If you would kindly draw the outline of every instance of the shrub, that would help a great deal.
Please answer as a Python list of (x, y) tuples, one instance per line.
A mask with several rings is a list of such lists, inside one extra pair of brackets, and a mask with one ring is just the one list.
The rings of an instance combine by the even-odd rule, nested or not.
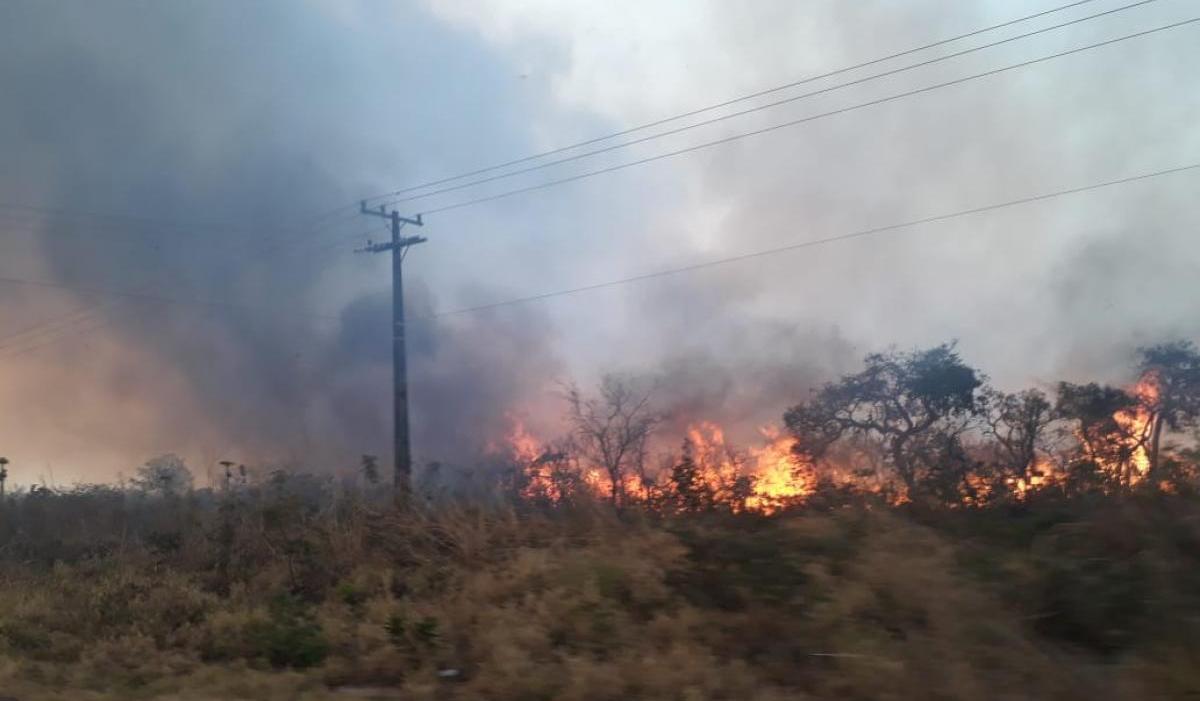
[(275, 598), (269, 609), (267, 618), (254, 620), (246, 626), (244, 633), (252, 651), (264, 658), (274, 667), (308, 668), (320, 664), (329, 653), (329, 644), (319, 624), (301, 602), (290, 596), (282, 595)]

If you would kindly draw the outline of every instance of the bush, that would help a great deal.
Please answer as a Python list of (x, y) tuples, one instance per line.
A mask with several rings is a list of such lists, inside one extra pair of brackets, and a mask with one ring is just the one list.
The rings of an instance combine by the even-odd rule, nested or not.
[(280, 668), (286, 667), (303, 669), (319, 665), (329, 653), (329, 644), (320, 626), (309, 611), (305, 609), (302, 603), (290, 596), (282, 595), (275, 598), (269, 609), (269, 615), (264, 619), (257, 619), (247, 625), (244, 632), (251, 651), (267, 660), (273, 667)]
[(31, 699), (342, 699), (330, 686), (394, 687), (399, 698), (523, 700), (934, 698), (1126, 699), (1180, 697), (1199, 689), (1195, 650), (1200, 648), (1200, 497), (1190, 494), (1043, 495), (1023, 503), (954, 510), (901, 507), (847, 493), (816, 508), (795, 508), (770, 516), (710, 510), (697, 514), (618, 513), (595, 504), (518, 510), (447, 505), (407, 512), (379, 509), (339, 492), (336, 508), (324, 508), (319, 483), (290, 479), (215, 496), (118, 498), (105, 491), (11, 499), (0, 564), (0, 691)]

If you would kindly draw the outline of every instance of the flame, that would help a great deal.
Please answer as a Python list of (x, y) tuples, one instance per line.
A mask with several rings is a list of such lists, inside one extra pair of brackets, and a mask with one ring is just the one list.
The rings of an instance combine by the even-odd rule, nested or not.
[(726, 444), (725, 431), (716, 422), (702, 421), (689, 426), (687, 434), (694, 451), (693, 457), (700, 472), (700, 477), (719, 503), (729, 504), (736, 511), (751, 511), (769, 514), (789, 504), (799, 502), (813, 492), (815, 481), (810, 473), (797, 464), (792, 451), (793, 439), (783, 435), (775, 426), (765, 426), (759, 429), (764, 441), (760, 446), (751, 447), (745, 456), (739, 455)]
[(1045, 456), (1039, 455), (1035, 460), (1028, 477), (1011, 477), (1006, 480), (1010, 493), (1018, 499), (1022, 500), (1041, 490), (1060, 483), (1065, 479), (1065, 475), (1057, 465)]
[[(611, 481), (604, 471), (592, 468), (580, 469), (565, 453), (557, 451), (532, 434), (521, 419), (513, 415), (508, 415), (509, 430), (502, 440), (489, 442), (486, 449), (489, 453), (511, 460), (522, 473), (520, 497), (529, 500), (546, 500), (552, 503), (559, 503), (565, 500), (571, 491), (580, 487), (598, 498), (607, 498), (611, 493)], [(621, 479), (624, 494), (645, 497), (647, 487), (637, 475), (626, 475)]]
[(525, 479), (519, 495), (525, 499), (547, 498), (554, 502), (562, 501), (563, 495), (560, 487), (555, 480), (549, 455), (542, 442), (529, 432), (522, 420), (516, 416), (508, 415), (510, 429), (502, 441), (490, 441), (487, 447), (489, 454), (505, 456), (518, 465), (524, 474)]
[[(1154, 416), (1150, 408), (1158, 405), (1159, 390), (1157, 378), (1153, 373), (1146, 373), (1129, 392), (1139, 401), (1131, 409), (1120, 411), (1114, 414), (1114, 419), (1127, 436), (1126, 441), (1132, 452), (1130, 463), (1132, 470), (1129, 476), (1129, 484), (1134, 484), (1146, 478), (1150, 468), (1150, 455), (1146, 442), (1149, 436)], [(1115, 464), (1107, 464), (1102, 466), (1109, 472), (1117, 472), (1123, 466)]]
[[(1148, 442), (1155, 418), (1155, 408), (1158, 404), (1160, 390), (1157, 376), (1151, 371), (1142, 376), (1136, 384), (1126, 390), (1137, 400), (1131, 408), (1118, 411), (1112, 417), (1121, 432), (1120, 444), (1123, 449), (1118, 457), (1107, 455), (1091, 455), (1101, 470), (1109, 477), (1129, 487), (1146, 479), (1150, 470), (1150, 451)], [(1017, 498), (1025, 498), (1037, 491), (1063, 483), (1068, 478), (1063, 468), (1044, 456), (1039, 456), (1029, 478), (1009, 479), (1009, 487)], [(1076, 431), (1083, 443), (1083, 436)]]
[[(714, 502), (737, 512), (774, 513), (787, 506), (802, 503), (815, 492), (818, 483), (814, 466), (797, 462), (793, 449), (795, 440), (771, 424), (760, 428), (761, 442), (740, 453), (729, 446), (724, 428), (714, 421), (697, 421), (688, 426), (686, 434), (696, 469), (696, 477)], [(522, 472), (521, 498), (562, 502), (569, 494), (583, 492), (605, 500), (613, 494), (610, 476), (598, 466), (581, 465), (578, 459), (551, 449), (529, 431), (519, 418), (509, 417), (510, 429), (502, 440), (489, 444), (489, 451), (510, 458)], [(1147, 442), (1154, 421), (1159, 389), (1156, 377), (1149, 373), (1128, 391), (1137, 399), (1136, 405), (1112, 416), (1122, 432), (1127, 454), (1120, 458), (1104, 457), (1096, 458), (1104, 472), (1131, 485), (1147, 478), (1151, 462)], [(844, 457), (821, 471), (824, 478), (832, 483), (886, 496), (895, 504), (905, 503), (907, 496), (869, 469), (854, 469), (860, 460)], [(1063, 467), (1046, 455), (1039, 455), (1027, 476), (1006, 478), (1005, 490), (1012, 498), (1025, 499), (1040, 491), (1063, 483), (1068, 477)], [(649, 503), (669, 504), (673, 487), (665, 472), (651, 475), (624, 474), (621, 487), (627, 499)], [(992, 498), (995, 485), (978, 474), (966, 477), (973, 496), (963, 498), (964, 507), (983, 503)]]
[(759, 429), (766, 442), (763, 446), (749, 449), (754, 465), (754, 493), (747, 501), (747, 508), (770, 514), (784, 504), (801, 500), (811, 494), (815, 488), (815, 478), (809, 469), (797, 464), (793, 451), (794, 439), (782, 434), (777, 427), (768, 425)]
[(544, 454), (544, 449), (540, 441), (528, 432), (522, 420), (514, 418), (510, 420), (512, 427), (505, 441), (513, 457), (524, 463), (532, 463)]
[[(810, 472), (797, 465), (792, 453), (793, 440), (772, 425), (759, 429), (764, 442), (740, 455), (727, 444), (724, 429), (713, 421), (699, 421), (688, 427), (687, 434), (701, 481), (717, 502), (738, 511), (771, 513), (789, 504), (799, 502), (812, 493), (815, 481)], [(510, 429), (502, 440), (489, 443), (489, 452), (506, 457), (516, 463), (523, 475), (521, 497), (527, 499), (545, 499), (555, 503), (564, 500), (564, 484), (572, 478), (580, 487), (598, 498), (608, 498), (612, 491), (612, 481), (603, 469), (568, 465), (565, 456), (556, 454), (530, 432), (519, 418), (509, 417)], [(629, 498), (647, 500), (669, 488), (657, 485), (665, 482), (662, 475), (648, 481), (635, 473), (622, 476), (622, 490)]]

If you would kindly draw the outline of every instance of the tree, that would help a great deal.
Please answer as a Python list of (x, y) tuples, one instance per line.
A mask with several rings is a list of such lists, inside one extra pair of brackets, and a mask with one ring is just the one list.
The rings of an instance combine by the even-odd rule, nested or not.
[(1043, 391), (1031, 389), (1016, 393), (1006, 393), (995, 390), (985, 391), (987, 432), (993, 440), (997, 456), (996, 465), (1008, 476), (1032, 484), (1034, 478), (1042, 476), (1038, 468), (1039, 458), (1045, 454), (1048, 431), (1057, 418), (1053, 405)]
[(148, 493), (170, 496), (179, 496), (190, 491), (193, 485), (193, 477), (182, 458), (173, 454), (167, 454), (150, 459), (142, 466), (138, 468), (136, 477), (131, 482), (136, 488)]
[(364, 453), (361, 457), (360, 472), (368, 485), (373, 486), (378, 485), (381, 479), (377, 456)]
[(715, 501), (715, 494), (705, 480), (695, 455), (695, 446), (692, 440), (685, 439), (682, 446), (680, 458), (671, 465), (669, 476), (671, 490), (670, 494), (678, 510), (686, 512), (700, 512), (712, 509)]
[(229, 460), (222, 460), (217, 463), (224, 468), (222, 488), (226, 493), (230, 488), (232, 477), (232, 468), (236, 463)]
[(926, 479), (945, 472), (937, 461), (948, 455), (957, 455), (961, 445), (958, 438), (965, 432), (981, 409), (980, 389), (984, 380), (977, 371), (963, 363), (952, 344), (943, 344), (932, 348), (905, 353), (894, 351), (867, 355), (863, 371), (825, 385), (808, 401), (792, 407), (785, 413), (784, 422), (796, 441), (794, 450), (804, 459), (812, 461), (821, 459), (837, 441), (849, 435), (873, 437), (882, 442), (891, 467), (911, 494), (919, 490)]
[(5, 457), (0, 457), (0, 499), (3, 499), (5, 495), (5, 488), (8, 475), (7, 467), (10, 461)]
[(1100, 476), (1114, 479), (1119, 485), (1130, 486), (1135, 479), (1135, 459), (1138, 450), (1144, 447), (1147, 439), (1145, 427), (1138, 422), (1122, 421), (1120, 417), (1135, 414), (1139, 404), (1137, 398), (1122, 389), (1091, 383), (1082, 386), (1062, 381), (1059, 385), (1056, 411), (1063, 417), (1074, 421), (1077, 426), (1076, 434), (1083, 452), (1084, 464), (1076, 463), (1074, 471), (1095, 472)]
[(641, 473), (644, 467), (648, 440), (661, 419), (650, 407), (650, 392), (639, 388), (632, 378), (610, 374), (603, 377), (598, 388), (598, 396), (586, 397), (576, 385), (567, 386), (566, 396), (574, 449), (583, 460), (602, 470), (609, 480), (610, 499), (614, 506), (622, 506), (626, 500), (625, 485), (628, 476)]
[(1175, 431), (1196, 427), (1200, 418), (1200, 353), (1191, 341), (1174, 341), (1139, 349), (1139, 367), (1143, 380), (1151, 385), (1143, 397), (1151, 418), (1149, 444), (1147, 450), (1150, 475), (1158, 474), (1161, 463), (1161, 440), (1164, 429)]

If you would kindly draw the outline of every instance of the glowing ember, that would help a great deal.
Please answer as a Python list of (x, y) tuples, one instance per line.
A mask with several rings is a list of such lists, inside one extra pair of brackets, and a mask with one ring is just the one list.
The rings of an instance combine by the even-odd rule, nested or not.
[(1027, 477), (1008, 477), (1005, 481), (1009, 494), (1022, 501), (1040, 490), (1062, 483), (1066, 476), (1059, 466), (1045, 455), (1037, 455)]

